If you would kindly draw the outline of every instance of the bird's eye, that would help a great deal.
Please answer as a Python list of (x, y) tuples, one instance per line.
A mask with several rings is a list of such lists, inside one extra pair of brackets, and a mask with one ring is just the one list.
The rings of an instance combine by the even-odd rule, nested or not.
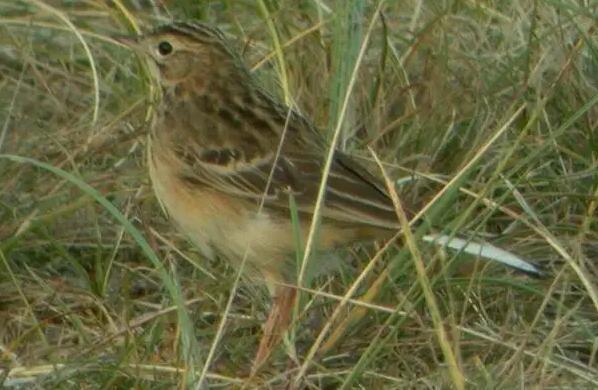
[(158, 51), (160, 55), (165, 56), (166, 56), (172, 53), (173, 49), (173, 46), (167, 41), (161, 41), (158, 45)]

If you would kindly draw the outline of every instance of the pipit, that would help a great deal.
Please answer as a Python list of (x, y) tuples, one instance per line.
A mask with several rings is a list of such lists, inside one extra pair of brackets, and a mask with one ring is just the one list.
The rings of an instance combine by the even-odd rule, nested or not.
[[(263, 278), (273, 298), (273, 305), (255, 361), (260, 362), (267, 356), (278, 335), (287, 325), (296, 290), (284, 286), (296, 281), (296, 263), (292, 255), (296, 248), (289, 204), (292, 195), (300, 216), (299, 228), (305, 242), (310, 226), (323, 169), (326, 145), (321, 135), (311, 122), (297, 111), (281, 103), (261, 87), (230, 43), (218, 29), (202, 24), (181, 22), (163, 26), (143, 36), (116, 38), (145, 57), (150, 70), (161, 88), (161, 100), (157, 106), (150, 130), (149, 170), (155, 194), (173, 221), (206, 256), (220, 255), (238, 265), (244, 258), (248, 274)], [(390, 237), (398, 226), (394, 206), (381, 182), (344, 153), (336, 151), (329, 174), (317, 246), (318, 250), (329, 250), (356, 242)]]
[[(219, 255), (238, 265), (244, 260), (249, 274), (264, 279), (273, 297), (273, 304), (254, 363), (261, 364), (289, 322), (289, 310), (294, 301), (295, 290), (286, 286), (294, 284), (296, 276), (294, 226), (291, 219), (290, 196), (294, 199), (299, 216), (299, 230), (305, 243), (313, 215), (327, 150), (326, 142), (310, 120), (264, 91), (232, 46), (218, 29), (199, 23), (172, 23), (141, 36), (117, 39), (145, 57), (151, 71), (161, 88), (161, 99), (156, 109), (150, 132), (149, 170), (155, 193), (170, 217), (200, 250), (208, 256)], [(336, 150), (329, 173), (316, 248), (322, 252), (354, 243), (391, 237), (399, 227), (394, 206), (382, 182), (344, 153)], [(315, 261), (326, 261), (326, 256)]]

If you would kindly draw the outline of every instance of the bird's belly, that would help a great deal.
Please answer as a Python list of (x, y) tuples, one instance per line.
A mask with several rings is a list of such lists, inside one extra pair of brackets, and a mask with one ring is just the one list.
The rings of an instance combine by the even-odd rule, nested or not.
[(169, 216), (183, 233), (192, 241), (205, 256), (213, 257), (215, 252), (223, 255), (234, 264), (239, 265), (245, 257), (248, 271), (257, 270), (265, 279), (281, 279), (287, 259), (294, 249), (294, 245), (288, 222), (272, 218), (265, 213), (258, 214), (255, 206), (245, 201), (196, 184), (191, 184), (180, 178), (174, 163), (154, 156), (154, 160), (149, 162), (151, 179), (155, 194)]

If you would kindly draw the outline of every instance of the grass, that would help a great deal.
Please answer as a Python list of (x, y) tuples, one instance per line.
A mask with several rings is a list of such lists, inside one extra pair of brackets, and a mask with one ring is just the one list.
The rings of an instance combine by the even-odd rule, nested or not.
[[(299, 388), (522, 388), (592, 388), (598, 385), (598, 172), (596, 5), (566, 0), (545, 2), (457, 1), (432, 2), (258, 1), (171, 1), (165, 7), (138, 2), (87, 2), (21, 0), (0, 3), (0, 368), (0, 383), (6, 387), (69, 388), (166, 388), (194, 386), (203, 373), (210, 386), (264, 388), (293, 384)], [(263, 287), (242, 282), (235, 287), (236, 272), (223, 261), (203, 258), (166, 220), (153, 197), (145, 169), (145, 132), (152, 87), (136, 57), (111, 41), (110, 35), (155, 25), (170, 18), (198, 18), (219, 26), (235, 41), (262, 84), (312, 118), (327, 137), (382, 177), (376, 156), (388, 178), (405, 180), (396, 194), (406, 203), (428, 208), (422, 226), (403, 237), (406, 246), (355, 246), (338, 272), (304, 282), (294, 330), (251, 383), (247, 378), (268, 304)], [(421, 242), (421, 235), (439, 232), (449, 235), (461, 233), (490, 243), (533, 262), (543, 270), (544, 278), (532, 278), (499, 265)], [(211, 346), (210, 365), (205, 364)]]

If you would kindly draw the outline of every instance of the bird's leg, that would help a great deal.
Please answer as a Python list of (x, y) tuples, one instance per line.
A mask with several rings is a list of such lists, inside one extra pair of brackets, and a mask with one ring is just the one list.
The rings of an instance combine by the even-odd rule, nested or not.
[(255, 373), (269, 356), (274, 346), (278, 343), (290, 324), (292, 308), (296, 297), (296, 289), (285, 286), (277, 286), (274, 293), (271, 310), (264, 325), (263, 335), (260, 341), (259, 346), (253, 364), (252, 372)]

